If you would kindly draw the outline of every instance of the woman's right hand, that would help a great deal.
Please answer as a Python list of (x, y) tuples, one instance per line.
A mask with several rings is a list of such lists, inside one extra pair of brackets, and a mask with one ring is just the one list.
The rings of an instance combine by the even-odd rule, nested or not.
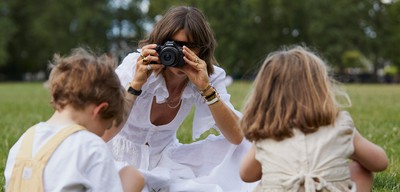
[(155, 44), (150, 44), (142, 47), (140, 55), (137, 60), (136, 63), (136, 71), (132, 81), (130, 82), (131, 87), (137, 90), (140, 90), (144, 83), (146, 83), (148, 78), (151, 74), (153, 70), (157, 70), (162, 68), (165, 66), (161, 64), (159, 59), (158, 54), (155, 49), (157, 45)]

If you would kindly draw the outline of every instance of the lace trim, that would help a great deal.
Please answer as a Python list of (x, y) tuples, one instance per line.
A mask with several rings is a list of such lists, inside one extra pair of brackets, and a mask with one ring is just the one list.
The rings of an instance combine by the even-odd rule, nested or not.
[(139, 160), (140, 150), (138, 145), (133, 143), (130, 141), (118, 135), (116, 135), (108, 144), (116, 161), (126, 162), (130, 165), (136, 167), (138, 167), (140, 164)]

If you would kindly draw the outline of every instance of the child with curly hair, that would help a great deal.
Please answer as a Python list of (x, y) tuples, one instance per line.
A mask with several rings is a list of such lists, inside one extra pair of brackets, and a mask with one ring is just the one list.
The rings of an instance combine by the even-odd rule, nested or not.
[(125, 92), (114, 70), (116, 66), (114, 60), (106, 55), (97, 56), (81, 48), (73, 50), (71, 55), (64, 57), (55, 54), (52, 72), (49, 78), (48, 85), (51, 96), (51, 103), (55, 111), (47, 121), (38, 123), (27, 130), (10, 150), (5, 170), (6, 187), (7, 191), (135, 191), (140, 191), (144, 184), (143, 177), (132, 167), (126, 167), (119, 172), (117, 170), (111, 154), (105, 142), (101, 137), (107, 130), (114, 129), (126, 118), (125, 101)]

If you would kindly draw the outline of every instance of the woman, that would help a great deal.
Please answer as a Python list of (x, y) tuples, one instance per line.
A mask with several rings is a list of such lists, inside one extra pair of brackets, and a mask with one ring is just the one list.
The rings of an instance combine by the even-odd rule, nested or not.
[[(124, 86), (128, 85), (130, 96), (129, 102), (133, 106), (130, 115), (120, 133), (109, 142), (115, 158), (123, 165), (127, 163), (136, 167), (144, 174), (148, 190), (153, 191), (246, 191), (249, 186), (242, 182), (239, 175), (239, 166), (241, 158), (251, 145), (246, 141), (242, 142), (243, 138), (238, 122), (241, 115), (232, 105), (224, 83), (225, 71), (219, 67), (215, 66), (214, 52), (216, 44), (213, 34), (203, 14), (197, 8), (180, 6), (169, 10), (161, 20), (156, 23), (148, 38), (139, 42), (140, 50), (127, 56), (116, 70)], [(213, 127), (220, 131), (221, 135), (217, 136), (212, 135), (204, 140), (189, 144), (180, 144), (176, 137), (177, 130), (189, 113), (193, 105), (196, 107), (193, 122), (193, 139), (197, 138), (205, 131)], [(166, 66), (166, 60), (171, 59), (171, 55), (160, 57), (160, 45), (164, 46), (167, 41), (174, 41), (174, 45), (183, 55), (183, 66)]]

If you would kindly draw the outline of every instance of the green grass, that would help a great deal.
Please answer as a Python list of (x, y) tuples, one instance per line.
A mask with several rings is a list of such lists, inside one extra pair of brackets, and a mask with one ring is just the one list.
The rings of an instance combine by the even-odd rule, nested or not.
[[(345, 85), (354, 105), (349, 110), (359, 131), (367, 138), (385, 149), (389, 158), (390, 165), (386, 171), (375, 174), (374, 191), (400, 191), (400, 98), (400, 85)], [(45, 121), (52, 113), (52, 109), (49, 104), (49, 96), (42, 83), (0, 83), (0, 162), (0, 172), (3, 173), (6, 162), (8, 151), (24, 131), (32, 125), (40, 121)], [(251, 83), (238, 81), (231, 85), (228, 89), (232, 96), (231, 100), (233, 104), (237, 109), (241, 110), (248, 92), (251, 88)], [(183, 125), (179, 129), (177, 135), (181, 142), (186, 143), (192, 142), (191, 137), (191, 123), (193, 111), (192, 114), (185, 120)], [(203, 134), (201, 138), (205, 137), (209, 134), (214, 134), (217, 132), (212, 130), (207, 133)], [(4, 176), (0, 177), (0, 185), (4, 187)]]
[(353, 106), (349, 110), (352, 116), (356, 126), (362, 135), (371, 141), (383, 147), (387, 154), (389, 159), (389, 166), (386, 171), (376, 174), (376, 179), (374, 185), (374, 191), (400, 191), (400, 85), (348, 85), (346, 88), (352, 100)]

